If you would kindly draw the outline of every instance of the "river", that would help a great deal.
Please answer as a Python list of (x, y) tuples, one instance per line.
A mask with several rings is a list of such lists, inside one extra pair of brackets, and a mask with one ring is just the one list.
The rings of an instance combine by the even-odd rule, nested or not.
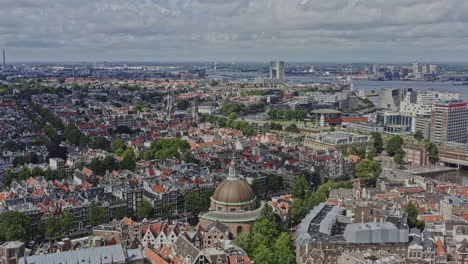
[[(374, 81), (366, 79), (353, 79), (354, 89), (357, 90), (363, 90), (367, 92), (377, 92), (384, 88), (412, 88), (415, 90), (432, 90), (453, 93), (459, 93), (462, 100), (468, 101), (468, 85), (461, 85), (461, 82), (447, 81), (403, 81), (399, 80), (393, 81)], [(292, 85), (297, 84), (328, 83), (337, 84), (339, 79), (331, 77), (324, 77), (313, 75), (285, 75), (286, 84)], [(267, 78), (266, 74), (258, 72), (217, 72), (215, 76), (211, 77), (218, 77), (230, 79), (245, 79), (251, 81), (256, 78)]]
[(468, 186), (468, 169), (464, 168), (466, 169), (460, 169), (460, 170), (443, 173), (442, 173), (438, 175), (430, 177), (441, 181), (443, 181), (458, 184), (464, 186)]

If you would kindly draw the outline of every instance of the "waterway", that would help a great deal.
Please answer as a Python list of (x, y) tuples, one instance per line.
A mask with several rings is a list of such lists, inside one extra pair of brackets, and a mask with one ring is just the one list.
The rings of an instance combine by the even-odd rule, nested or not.
[(442, 173), (438, 175), (430, 177), (433, 178), (437, 180), (446, 182), (458, 184), (464, 186), (468, 186), (468, 169), (464, 168), (466, 169), (460, 169), (460, 170), (443, 173)]
[[(462, 85), (462, 82), (446, 81), (403, 81), (399, 80), (393, 81), (374, 81), (366, 79), (353, 79), (354, 89), (357, 90), (363, 90), (367, 93), (375, 92), (377, 93), (384, 88), (412, 88), (415, 90), (430, 90), (460, 94), (462, 100), (468, 100), (468, 85)], [(331, 77), (324, 77), (313, 75), (285, 75), (286, 83), (291, 85), (298, 84), (327, 83), (334, 84), (338, 84), (338, 79)], [(217, 77), (229, 79), (244, 79), (247, 81), (251, 81), (256, 78), (267, 78), (266, 74), (258, 72), (217, 72), (213, 77)], [(378, 101), (378, 97), (375, 97)]]

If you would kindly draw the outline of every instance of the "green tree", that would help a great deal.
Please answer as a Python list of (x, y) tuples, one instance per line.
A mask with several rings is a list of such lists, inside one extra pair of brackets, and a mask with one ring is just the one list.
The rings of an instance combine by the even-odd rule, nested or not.
[(419, 141), (420, 141), (424, 139), (424, 137), (423, 133), (419, 130), (417, 130), (414, 134), (414, 138)]
[(371, 136), (373, 139), (373, 146), (377, 153), (381, 153), (383, 150), (383, 140), (381, 134), (382, 133), (377, 132), (373, 132), (372, 131)]
[(261, 184), (259, 180), (258, 179), (254, 179), (252, 182), (251, 186), (252, 190), (257, 197), (260, 196), (262, 187), (261, 188)]
[(419, 214), (417, 209), (415, 205), (410, 201), (409, 202), (406, 206), (405, 209), (408, 215), (407, 218), (408, 225), (410, 229), (415, 227), (421, 230), (423, 230), (425, 226), (425, 222), (417, 219)]
[(33, 167), (33, 169), (31, 171), (31, 176), (34, 177), (42, 176), (44, 174), (43, 170), (39, 167)]
[(74, 224), (74, 218), (73, 214), (69, 211), (65, 211), (62, 215), (62, 217), (60, 220), (60, 228), (62, 233), (65, 234), (69, 233), (73, 228)]
[(154, 210), (150, 203), (142, 199), (137, 208), (137, 214), (139, 219), (149, 218), (149, 217), (153, 216), (154, 212)]
[(50, 181), (54, 179), (54, 173), (51, 168), (48, 168), (44, 173), (44, 175), (46, 179), (46, 180)]
[(102, 163), (100, 159), (98, 158), (93, 158), (90, 163), (89, 168), (97, 175), (103, 175), (104, 170), (105, 171), (102, 165)]
[(168, 219), (171, 217), (174, 211), (174, 209), (172, 205), (168, 203), (161, 205), (159, 209), (161, 215)]
[(307, 212), (306, 211), (307, 208), (304, 203), (304, 200), (299, 198), (294, 198), (291, 207), (291, 211), (290, 216), (293, 221), (297, 223), (300, 222)]
[(115, 209), (114, 218), (118, 220), (120, 220), (127, 216), (127, 208), (125, 207), (119, 207)]
[(366, 158), (366, 149), (364, 148), (358, 148), (354, 146), (353, 146), (348, 150), (348, 154), (351, 155), (359, 156), (361, 160)]
[(181, 100), (183, 101), (179, 101), (176, 105), (177, 108), (181, 110), (186, 110), (190, 107), (191, 103), (187, 100)]
[(3, 183), (4, 185), (9, 186), (13, 180), (14, 178), (13, 172), (10, 170), (8, 170), (3, 177)]
[(253, 260), (254, 258), (256, 264), (268, 264), (277, 263), (276, 260), (274, 252), (269, 249), (266, 245), (262, 244), (261, 243), (253, 252)]
[[(177, 138), (172, 138), (170, 139), (164, 139), (159, 141), (155, 141), (151, 143), (150, 147), (143, 155), (146, 161), (154, 158), (161, 159), (167, 159), (179, 156), (179, 152), (190, 149), (190, 145), (187, 141)], [(191, 156), (185, 156), (185, 158), (193, 160)], [(191, 154), (186, 154), (189, 155)]]
[(277, 130), (282, 131), (282, 129), (283, 129), (281, 124), (272, 122), (269, 124), (269, 128), (273, 130)]
[(191, 151), (187, 151), (183, 154), (182, 158), (185, 162), (189, 163), (193, 163), (197, 164), (201, 163), (199, 162), (201, 161), (196, 158), (195, 157)]
[(111, 142), (104, 137), (99, 137), (89, 143), (89, 147), (95, 149), (109, 150), (111, 145)]
[(274, 208), (268, 204), (265, 204), (265, 205), (262, 209), (260, 213), (260, 218), (263, 219), (267, 219), (271, 221), (271, 222), (275, 222), (276, 221), (275, 218)]
[(371, 148), (371, 150), (367, 152), (366, 158), (367, 157), (369, 159), (373, 160), (378, 154), (375, 148)]
[(127, 147), (126, 146), (125, 142), (123, 140), (119, 139), (112, 141), (111, 144), (111, 151), (115, 152), (114, 153), (118, 150), (125, 151)]
[(96, 226), (104, 223), (105, 221), (105, 214), (104, 209), (100, 207), (98, 203), (95, 201), (93, 201), (89, 207), (88, 210), (88, 216), (87, 214), (88, 220), (88, 224), (92, 226)]
[(12, 241), (19, 240), (25, 242), (30, 239), (30, 230), (31, 222), (30, 217), (21, 212), (15, 211), (9, 211), (4, 213), (0, 214), (0, 240), (5, 241)]
[(291, 237), (288, 232), (283, 232), (276, 241), (274, 245), (274, 250), (276, 257), (276, 263), (287, 264), (294, 264), (296, 263), (295, 258), (291, 245)]
[(398, 149), (401, 149), (403, 144), (403, 138), (399, 137), (401, 136), (395, 135), (397, 136), (393, 136), (389, 141), (386, 147), (387, 154), (392, 157), (394, 156)]
[(438, 147), (435, 143), (431, 142), (427, 142), (425, 145), (425, 149), (428, 151), (428, 155), (429, 161), (433, 164), (434, 164), (439, 161), (439, 154)]
[(128, 149), (124, 151), (123, 155), (123, 159), (120, 163), (120, 168), (123, 169), (131, 170), (135, 170), (136, 166), (136, 158), (135, 154), (132, 149)]
[(107, 171), (107, 170), (111, 171), (115, 169), (116, 169), (117, 165), (116, 164), (115, 159), (114, 157), (109, 155), (102, 160), (102, 164), (103, 168)]
[(291, 124), (285, 127), (285, 131), (287, 132), (298, 133), (300, 132), (296, 124), (294, 123)]
[(195, 191), (189, 193), (185, 195), (185, 210), (188, 212), (192, 213), (193, 215), (197, 215), (202, 212), (207, 211), (208, 211), (210, 205), (210, 201), (209, 197), (211, 196), (212, 192), (212, 191), (202, 194), (201, 195), (199, 191)]
[(228, 116), (233, 113), (239, 114), (242, 115), (247, 113), (248, 111), (248, 109), (244, 104), (235, 102), (231, 102), (226, 104), (221, 107), (220, 111), (223, 115)]
[(239, 235), (238, 235), (235, 240), (235, 243), (240, 247), (249, 255), (253, 254), (252, 253), (253, 248), (252, 247), (252, 237), (250, 233), (243, 233)]
[(23, 166), (18, 175), (20, 181), (21, 180), (27, 180), (30, 176), (30, 170), (27, 168), (29, 167)]
[(48, 214), (43, 224), (43, 230), (45, 237), (49, 238), (47, 239), (52, 239), (56, 237), (59, 233), (60, 232), (59, 227), (59, 226), (57, 223), (55, 216), (51, 214)]
[(395, 153), (394, 157), (393, 158), (395, 163), (400, 165), (405, 163), (404, 162), (405, 153), (402, 148), (398, 149)]
[(299, 176), (297, 180), (293, 183), (292, 188), (292, 194), (294, 198), (304, 199), (307, 193), (312, 191), (311, 190), (310, 183), (307, 181), (306, 176), (303, 175)]
[(355, 175), (363, 180), (370, 181), (375, 180), (380, 174), (382, 170), (381, 165), (379, 162), (368, 159), (364, 159), (356, 166)]
[(61, 168), (63, 169), (59, 169), (58, 174), (59, 175), (57, 175), (59, 179), (64, 179), (66, 178), (66, 174), (65, 169)]
[(283, 177), (279, 176), (280, 175), (268, 174), (267, 177), (267, 190), (269, 193), (273, 193), (283, 190), (284, 185), (283, 181)]
[(16, 156), (13, 160), (13, 166), (20, 166), (25, 164), (29, 162), (29, 161), (26, 157), (22, 156)]

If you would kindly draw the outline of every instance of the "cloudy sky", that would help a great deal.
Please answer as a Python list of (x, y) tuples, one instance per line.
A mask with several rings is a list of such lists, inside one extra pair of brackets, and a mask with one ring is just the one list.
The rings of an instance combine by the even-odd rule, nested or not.
[(0, 48), (6, 49), (9, 61), (216, 61), (264, 61), (272, 59), (282, 59), (286, 61), (405, 61), (468, 61), (468, 1), (464, 0), (0, 0)]

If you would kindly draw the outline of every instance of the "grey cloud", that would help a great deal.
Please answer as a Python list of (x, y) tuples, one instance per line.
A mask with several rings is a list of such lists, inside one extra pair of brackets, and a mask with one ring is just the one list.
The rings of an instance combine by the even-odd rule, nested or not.
[[(318, 57), (336, 61), (349, 52), (361, 57), (373, 57), (377, 60), (392, 59), (403, 60), (413, 51), (430, 50), (435, 53), (438, 47), (446, 55), (460, 60), (467, 59), (459, 56), (468, 50), (462, 43), (468, 36), (467, 17), (468, 3), (464, 0), (298, 0), (111, 0), (0, 0), (0, 47), (5, 47), (16, 60), (52, 60), (70, 60), (78, 56), (102, 60), (130, 60), (135, 57), (147, 60), (167, 60), (208, 59), (231, 60), (241, 58), (252, 60), (263, 60), (275, 57), (294, 60), (298, 58), (312, 60)], [(429, 58), (439, 58), (439, 54), (426, 53)], [(447, 52), (451, 46), (453, 53)], [(48, 58), (40, 58), (41, 53)]]

